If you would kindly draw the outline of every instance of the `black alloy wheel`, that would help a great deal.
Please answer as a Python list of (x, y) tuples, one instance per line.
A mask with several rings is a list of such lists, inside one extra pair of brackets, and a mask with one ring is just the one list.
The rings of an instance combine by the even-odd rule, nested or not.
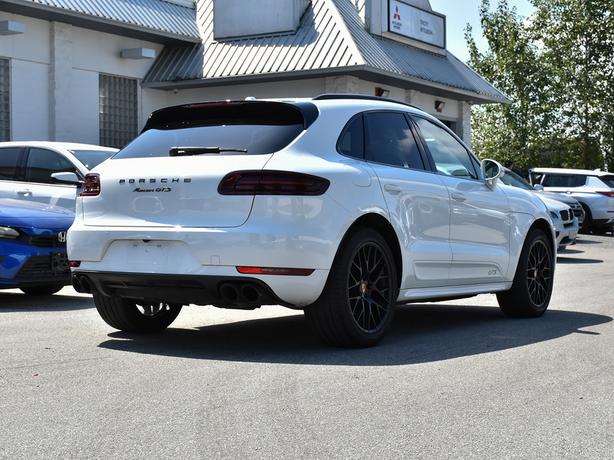
[(531, 300), (535, 306), (542, 307), (549, 298), (549, 294), (551, 290), (553, 280), (552, 259), (546, 243), (542, 240), (538, 240), (534, 242), (529, 251), (527, 274), (527, 287)]

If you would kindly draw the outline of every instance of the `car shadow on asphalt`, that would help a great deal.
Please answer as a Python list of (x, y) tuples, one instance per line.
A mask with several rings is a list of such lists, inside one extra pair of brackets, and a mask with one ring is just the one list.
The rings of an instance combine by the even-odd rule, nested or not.
[(603, 263), (604, 261), (600, 259), (583, 258), (575, 257), (563, 257), (559, 255), (557, 258), (557, 263), (562, 264), (594, 264)]
[(367, 349), (342, 349), (325, 347), (318, 342), (301, 315), (269, 319), (262, 319), (201, 327), (197, 329), (170, 329), (156, 336), (134, 335), (117, 332), (109, 334), (110, 339), (98, 345), (105, 349), (134, 353), (206, 360), (323, 365), (379, 366), (427, 363), (515, 348), (558, 338), (578, 332), (583, 328), (599, 325), (612, 321), (611, 317), (597, 314), (552, 310), (539, 319), (508, 319), (497, 308), (442, 305), (415, 305), (399, 309), (389, 334), (379, 346)]
[(49, 296), (30, 296), (23, 294), (16, 293), (0, 292), (0, 313), (25, 312), (70, 311), (94, 308), (93, 300), (91, 297), (75, 296), (57, 294)]

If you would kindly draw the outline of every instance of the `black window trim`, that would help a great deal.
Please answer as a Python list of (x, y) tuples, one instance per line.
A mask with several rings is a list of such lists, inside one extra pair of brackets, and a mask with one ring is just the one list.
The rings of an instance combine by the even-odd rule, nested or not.
[(82, 174), (72, 161), (64, 154), (54, 149), (46, 147), (32, 146), (24, 147), (23, 157), (22, 172), (23, 182), (27, 182), (33, 184), (49, 186), (76, 187), (77, 185), (58, 182), (57, 183), (43, 182), (39, 182), (27, 180), (27, 162), (29, 158), (30, 152), (31, 149), (46, 150), (50, 151), (62, 157), (73, 166), (75, 174), (80, 178), (83, 179)]
[[(337, 153), (345, 157), (371, 164), (380, 165), (405, 170), (432, 173), (436, 173), (436, 170), (433, 170), (433, 166), (429, 161), (424, 150), (421, 145), (421, 141), (414, 125), (412, 121), (406, 116), (411, 113), (402, 110), (386, 109), (372, 109), (360, 112), (352, 116), (348, 122), (344, 126), (339, 135), (336, 145), (336, 149)], [(366, 141), (367, 135), (365, 115), (369, 113), (397, 113), (403, 115), (414, 137), (424, 168), (412, 168), (408, 166), (403, 166), (393, 165), (372, 160), (366, 159)], [(351, 123), (358, 117), (362, 117), (363, 121), (363, 147), (362, 158), (349, 155), (340, 151), (340, 143), (343, 136)]]
[[(417, 132), (421, 143), (429, 159), (429, 163), (434, 173), (446, 177), (453, 177), (460, 180), (466, 180), (483, 183), (484, 182), (482, 178), (481, 169), (476, 170), (474, 161), (472, 161), (472, 157), (479, 165), (481, 163), (474, 153), (468, 148), (459, 136), (442, 123), (435, 119), (436, 120), (414, 113), (408, 112), (407, 115), (411, 118)], [(449, 176), (437, 170), (435, 162), (424, 138), (419, 128), (413, 119), (414, 118), (421, 118), (443, 129), (454, 137), (464, 149), (468, 155), (475, 174), (476, 174), (477, 178), (469, 178), (457, 176)]]

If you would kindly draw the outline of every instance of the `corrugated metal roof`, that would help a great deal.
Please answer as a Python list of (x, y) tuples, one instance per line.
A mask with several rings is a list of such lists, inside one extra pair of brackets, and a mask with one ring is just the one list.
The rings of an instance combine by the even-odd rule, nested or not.
[(481, 77), (468, 66), (460, 61), (449, 51), (444, 54), (434, 53), (395, 41), (370, 34), (365, 28), (359, 12), (352, 4), (357, 0), (334, 0), (339, 9), (344, 20), (365, 61), (366, 65), (383, 71), (409, 76), (428, 81), (471, 92), (503, 102), (507, 101), (507, 97), (499, 91)]
[(136, 27), (161, 32), (165, 34), (188, 38), (192, 40), (200, 37), (196, 21), (195, 9), (162, 0), (10, 0), (11, 3), (47, 8), (83, 15), (88, 17)]
[(165, 48), (144, 79), (145, 84), (153, 85), (166, 82), (192, 82), (258, 75), (262, 76), (280, 74), (287, 78), (288, 73), (327, 71), (337, 68), (348, 68), (348, 73), (354, 68), (363, 72), (384, 73), (395, 78), (417, 80), (428, 86), (433, 84), (474, 94), (482, 99), (505, 102), (506, 97), (450, 53), (438, 54), (370, 34), (364, 27), (365, 0), (313, 0), (304, 15), (298, 30), (292, 34), (218, 41), (213, 39), (213, 0), (199, 0), (197, 14), (203, 40), (202, 44), (189, 47), (174, 46)]
[(340, 19), (338, 11), (331, 0), (314, 0), (307, 8), (296, 33), (252, 38), (242, 38), (219, 41), (213, 40), (213, 1), (207, 0), (198, 4), (198, 20), (202, 32), (203, 44), (193, 47), (166, 47), (145, 78), (145, 82), (175, 81), (269, 74), (351, 66), (361, 64), (359, 54), (345, 27), (339, 27)]

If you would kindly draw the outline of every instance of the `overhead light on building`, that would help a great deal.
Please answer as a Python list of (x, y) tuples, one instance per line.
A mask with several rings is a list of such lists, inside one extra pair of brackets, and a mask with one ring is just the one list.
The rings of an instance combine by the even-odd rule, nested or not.
[(121, 57), (125, 59), (155, 59), (156, 55), (156, 51), (154, 49), (146, 48), (131, 48), (127, 49), (123, 49), (121, 52)]
[(24, 34), (26, 30), (25, 24), (21, 22), (12, 20), (7, 20), (5, 21), (0, 21), (0, 35), (13, 35)]
[(375, 95), (378, 97), (388, 97), (390, 94), (390, 90), (379, 87), (376, 87), (375, 90)]
[(443, 112), (443, 111), (445, 108), (446, 103), (443, 101), (436, 100), (435, 103), (435, 110), (439, 113)]

